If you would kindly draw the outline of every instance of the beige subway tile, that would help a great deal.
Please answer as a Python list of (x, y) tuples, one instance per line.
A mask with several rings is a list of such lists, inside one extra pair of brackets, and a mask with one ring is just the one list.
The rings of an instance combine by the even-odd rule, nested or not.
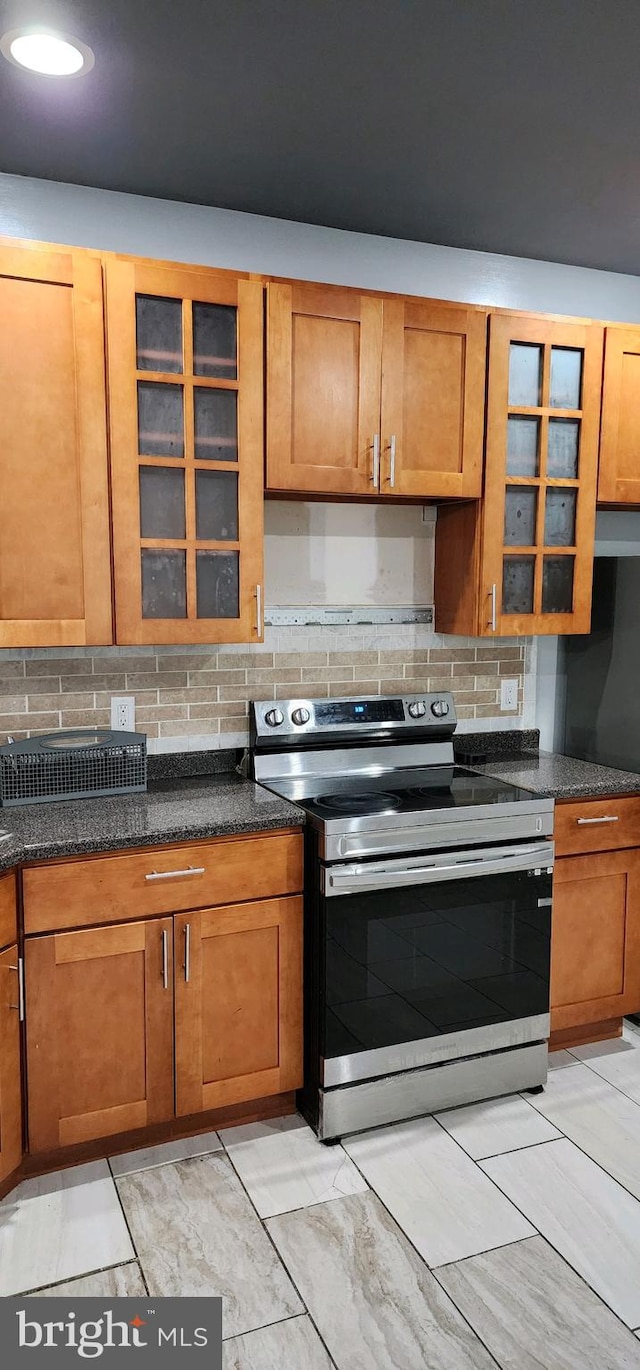
[[(158, 701), (158, 690), (139, 690), (132, 693), (135, 700), (136, 709), (151, 704), (156, 704)], [(97, 708), (110, 708), (111, 700), (113, 692), (100, 691), (95, 694), (95, 703)]]
[[(218, 663), (218, 652), (207, 652), (197, 653), (191, 648), (188, 652), (172, 655), (158, 655), (157, 660), (157, 667), (160, 672), (186, 671), (202, 669), (207, 670), (216, 670)], [(144, 669), (144, 665), (139, 665), (138, 670)]]
[(432, 679), (441, 679), (445, 681), (455, 673), (455, 662), (432, 662), (430, 659), (428, 669), (425, 673)]
[(274, 665), (274, 652), (258, 651), (254, 652), (220, 652), (218, 658), (218, 665), (226, 670), (235, 669), (267, 669)]
[(60, 727), (60, 716), (59, 712), (50, 711), (45, 713), (34, 713), (30, 715), (24, 713), (0, 715), (0, 733), (9, 733), (13, 734), (16, 729), (26, 729), (30, 731), (34, 729), (55, 730)]
[(508, 660), (501, 660), (498, 665), (498, 675), (514, 678), (513, 677), (522, 675), (523, 666), (523, 662), (513, 659)]
[(504, 719), (516, 716), (515, 712), (512, 714), (503, 713), (499, 708), (497, 703), (495, 704), (481, 704), (476, 707), (475, 716), (481, 718), (494, 717)]
[(77, 658), (61, 658), (53, 656), (47, 656), (46, 658), (36, 659), (26, 659), (24, 666), (24, 672), (28, 678), (34, 677), (45, 676), (84, 674), (91, 671), (91, 660), (90, 656)]
[(380, 654), (378, 650), (352, 650), (339, 651), (329, 652), (328, 661), (329, 666), (335, 666), (339, 667), (348, 664), (355, 666), (378, 665)]
[(160, 722), (159, 727), (159, 737), (173, 736), (178, 737), (185, 736), (200, 735), (204, 731), (212, 733), (219, 733), (219, 728), (216, 721), (212, 721), (208, 727), (204, 729), (201, 721), (193, 720), (183, 720), (175, 722), (173, 721)]
[[(475, 662), (475, 669), (479, 675), (488, 676), (488, 675), (497, 676), (499, 664), (497, 661), (485, 660)], [(519, 663), (512, 661), (511, 666), (512, 675), (516, 669), (517, 670)], [(456, 674), (458, 673), (456, 668)]]
[(416, 693), (423, 693), (429, 688), (433, 688), (434, 690), (443, 689), (447, 690), (451, 688), (450, 678), (445, 682), (438, 680), (431, 687), (427, 685), (430, 678), (428, 674), (429, 668), (428, 666), (424, 668), (424, 674), (415, 667), (415, 674), (404, 676), (402, 683), (402, 689), (405, 694)]
[[(61, 685), (62, 692), (69, 692), (73, 693), (93, 691), (106, 691), (110, 693), (121, 693), (125, 691), (126, 678), (124, 673), (120, 674), (114, 674), (88, 675), (88, 674), (62, 678)], [(42, 689), (42, 693), (54, 693), (58, 681), (48, 685), (46, 692)], [(29, 694), (34, 692), (30, 685)]]
[(59, 694), (61, 690), (60, 676), (48, 676), (44, 677), (31, 679), (27, 682), (25, 680), (26, 692), (29, 695), (42, 695)]
[(159, 735), (159, 725), (156, 723), (141, 723), (140, 725), (136, 719), (136, 731), (143, 733), (149, 738), (157, 738)]
[(216, 685), (210, 685), (203, 687), (185, 687), (181, 689), (160, 689), (157, 701), (161, 704), (175, 704), (214, 701), (218, 699), (218, 689)]
[[(219, 695), (221, 701), (273, 699), (275, 686), (271, 683), (267, 682), (262, 685), (229, 685), (221, 687)], [(283, 685), (276, 688), (282, 689), (283, 693), (280, 697), (287, 697), (287, 693), (291, 687), (287, 685)]]
[(428, 649), (424, 648), (407, 648), (386, 650), (386, 648), (380, 648), (379, 653), (379, 658), (381, 666), (390, 666), (394, 668), (399, 664), (401, 665), (412, 662), (421, 663), (427, 662), (429, 655)]
[[(296, 696), (307, 699), (324, 698), (328, 697), (329, 691), (329, 684), (325, 681), (321, 682), (315, 681), (306, 681), (301, 684)], [(290, 685), (285, 683), (275, 685), (275, 695), (276, 699), (285, 699), (293, 697), (295, 692), (293, 692)]]
[(468, 704), (459, 705), (456, 701), (456, 714), (458, 719), (469, 719), (475, 717), (475, 710), (473, 705), (466, 705)]
[(332, 697), (352, 697), (361, 695), (366, 696), (377, 696), (381, 693), (380, 684), (377, 680), (364, 681), (352, 683), (345, 681), (329, 683), (329, 695)]
[(482, 704), (493, 704), (496, 710), (499, 711), (498, 707), (499, 703), (498, 696), (495, 691), (480, 691), (466, 692), (454, 691), (454, 698), (457, 707), (458, 701), (462, 704), (472, 704), (476, 706)]
[(301, 679), (301, 672), (300, 668), (290, 667), (282, 668), (248, 669), (246, 673), (248, 684), (259, 684), (263, 682), (268, 682), (272, 683), (289, 681), (295, 683), (299, 683)]
[(499, 687), (499, 680), (497, 676), (487, 675), (478, 675), (476, 678), (476, 689), (481, 690), (492, 689), (493, 691), (497, 691)]
[(174, 672), (165, 671), (152, 673), (126, 673), (126, 690), (130, 692), (140, 689), (167, 688), (187, 687), (187, 673), (178, 671)]
[[(474, 680), (478, 669), (478, 664), (474, 662), (470, 663), (462, 662), (455, 665), (455, 677), (458, 679), (467, 679)], [(443, 678), (435, 677), (441, 680), (442, 686), (446, 685), (448, 687), (450, 677)]]
[[(188, 680), (189, 686), (203, 687), (210, 686), (238, 685), (246, 682), (246, 670), (242, 669), (226, 670), (198, 670), (190, 671)], [(167, 679), (160, 683), (176, 688), (180, 681)]]
[(240, 718), (245, 722), (247, 717), (248, 707), (242, 700), (233, 702), (219, 703), (214, 702), (197, 704), (189, 704), (189, 717), (197, 719), (208, 718)]
[(328, 652), (302, 652), (275, 652), (274, 657), (274, 665), (279, 668), (292, 666), (307, 669), (311, 667), (326, 667), (328, 663)]
[(429, 649), (429, 660), (434, 663), (441, 662), (457, 662), (474, 661), (476, 658), (476, 648), (462, 648), (444, 647), (442, 648), (433, 648)]
[(10, 696), (0, 696), (0, 714), (15, 714), (27, 712), (27, 695), (12, 695)]
[(476, 649), (478, 661), (488, 660), (492, 659), (511, 660), (521, 658), (524, 649), (518, 644), (502, 645), (496, 643), (490, 646), (480, 646)]
[(162, 720), (183, 719), (188, 717), (188, 708), (186, 704), (168, 705), (147, 706), (140, 710), (136, 710), (136, 722), (158, 722)]
[[(68, 711), (63, 709), (61, 716), (61, 727), (66, 728), (80, 728), (89, 727), (102, 728), (110, 726), (110, 710), (72, 710)], [(32, 729), (31, 717), (29, 715), (29, 728)]]
[[(391, 677), (381, 676), (379, 684), (380, 687), (378, 692), (384, 695), (398, 695), (409, 694), (414, 692), (410, 687), (410, 683), (402, 677)], [(422, 689), (425, 688), (423, 683)]]
[[(453, 677), (446, 687), (454, 693), (461, 692), (475, 692), (476, 678), (474, 675), (461, 675)], [(435, 689), (441, 688), (441, 686), (435, 685)], [(494, 689), (496, 688), (494, 681)]]
[(29, 697), (29, 709), (41, 711), (61, 709), (94, 709), (94, 696), (93, 692), (73, 693), (65, 693), (57, 692), (49, 695), (37, 695)]
[(354, 668), (351, 666), (338, 667), (334, 666), (325, 668), (317, 667), (303, 670), (302, 675), (302, 682), (312, 681), (319, 682), (335, 683), (343, 681), (348, 681), (353, 682), (354, 678)]
[[(154, 655), (145, 654), (137, 656), (133, 651), (131, 655), (113, 655), (109, 657), (93, 656), (93, 668), (94, 674), (117, 673), (155, 673), (156, 667), (156, 659)], [(66, 673), (61, 671), (62, 676)]]
[[(23, 679), (25, 674), (25, 663), (21, 660), (3, 660), (0, 651), (0, 688), (5, 681), (9, 681), (13, 682), (17, 679)], [(12, 683), (11, 688), (15, 688)]]

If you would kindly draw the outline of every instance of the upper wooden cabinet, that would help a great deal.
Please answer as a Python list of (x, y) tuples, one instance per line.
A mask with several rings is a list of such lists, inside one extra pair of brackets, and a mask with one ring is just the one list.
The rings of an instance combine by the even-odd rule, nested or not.
[(598, 500), (605, 503), (640, 505), (640, 328), (607, 327), (605, 337), (605, 351), (598, 491)]
[(481, 481), (486, 339), (486, 315), (480, 310), (402, 298), (379, 298), (347, 289), (271, 282), (268, 286), (267, 345), (267, 488), (271, 491), (341, 495), (427, 498), (480, 495)]
[(108, 644), (112, 641), (111, 584), (101, 262), (87, 253), (1, 245), (0, 256), (0, 648)]
[(263, 285), (227, 274), (111, 258), (107, 263), (107, 326), (116, 625), (118, 643), (154, 643), (257, 641), (262, 637), (263, 431)]
[(603, 329), (593, 324), (505, 314), (491, 317), (490, 328), (485, 486), (483, 504), (439, 510), (436, 537), (435, 599), (438, 631), (485, 636), (585, 633), (590, 629)]

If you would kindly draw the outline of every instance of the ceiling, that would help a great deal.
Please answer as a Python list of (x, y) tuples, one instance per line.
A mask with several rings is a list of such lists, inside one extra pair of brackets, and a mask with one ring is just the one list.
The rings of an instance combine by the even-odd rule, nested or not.
[(60, 82), (23, 72), (0, 59), (0, 170), (212, 205), (371, 233), (640, 273), (640, 0), (0, 0), (0, 31), (29, 22), (46, 23), (86, 41), (96, 53), (95, 69), (85, 77)]

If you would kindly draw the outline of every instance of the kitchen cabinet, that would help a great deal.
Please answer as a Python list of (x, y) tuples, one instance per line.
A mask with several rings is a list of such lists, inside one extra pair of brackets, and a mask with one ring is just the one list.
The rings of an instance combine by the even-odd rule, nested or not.
[(176, 1112), (181, 1116), (298, 1089), (302, 1083), (302, 899), (296, 896), (201, 910), (175, 919), (176, 945)]
[(352, 290), (298, 283), (270, 282), (267, 288), (267, 487), (269, 491), (350, 496), (423, 498), (479, 496), (481, 491), (487, 315), (480, 309), (401, 297), (381, 298)]
[(62, 1147), (149, 1126), (173, 1117), (173, 958), (171, 921), (168, 917), (27, 939), (25, 953), (27, 1033), (28, 1136), (30, 1154), (52, 1151)]
[(640, 505), (640, 328), (611, 327), (606, 327), (598, 490), (598, 500), (604, 503)]
[(102, 280), (100, 260), (85, 251), (4, 244), (0, 245), (0, 501), (0, 647), (80, 646), (112, 643), (111, 578)]
[(263, 634), (263, 285), (223, 273), (114, 258), (106, 261), (108, 362), (116, 628), (116, 640), (122, 644), (260, 641)]
[(490, 319), (485, 484), (483, 503), (439, 509), (436, 536), (435, 602), (437, 631), (491, 637), (589, 632), (590, 627), (603, 331), (598, 324), (499, 313)]
[(22, 1134), (23, 1130), (22, 1111), (20, 1029), (21, 987), (17, 944), (16, 888), (14, 872), (0, 876), (0, 1186), (18, 1168), (22, 1157)]

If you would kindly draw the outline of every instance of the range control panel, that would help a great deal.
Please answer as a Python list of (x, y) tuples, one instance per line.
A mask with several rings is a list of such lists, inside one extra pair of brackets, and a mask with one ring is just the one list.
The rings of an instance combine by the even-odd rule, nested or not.
[(417, 695), (398, 698), (340, 698), (329, 700), (295, 699), (291, 700), (255, 702), (252, 706), (252, 729), (256, 737), (307, 735), (312, 734), (330, 736), (334, 733), (355, 732), (378, 734), (382, 731), (391, 735), (395, 730), (444, 731), (452, 732), (457, 722), (452, 694)]

